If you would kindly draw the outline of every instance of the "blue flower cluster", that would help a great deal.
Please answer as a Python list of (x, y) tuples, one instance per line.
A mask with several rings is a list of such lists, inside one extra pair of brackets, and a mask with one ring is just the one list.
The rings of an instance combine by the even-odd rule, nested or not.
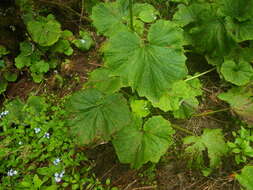
[(11, 169), (7, 172), (7, 176), (12, 176), (17, 175), (18, 172), (15, 170)]
[(54, 165), (58, 165), (60, 163), (61, 159), (60, 158), (56, 158), (53, 162)]
[(60, 172), (62, 173), (57, 173), (57, 171), (54, 175), (55, 177), (55, 181), (58, 183), (59, 181), (60, 183), (64, 175), (65, 171)]
[(4, 111), (0, 113), (0, 119), (7, 115), (9, 112), (10, 111)]

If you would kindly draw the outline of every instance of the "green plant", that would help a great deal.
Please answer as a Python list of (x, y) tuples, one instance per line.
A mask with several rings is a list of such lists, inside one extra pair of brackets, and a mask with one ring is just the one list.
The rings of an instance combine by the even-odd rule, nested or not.
[(228, 102), (231, 107), (231, 109), (243, 119), (247, 122), (251, 122), (253, 120), (252, 116), (253, 110), (253, 102), (252, 93), (253, 95), (252, 87), (250, 86), (247, 86), (243, 87), (235, 87), (231, 89), (230, 89), (226, 92), (219, 94), (218, 97), (222, 100)]
[[(243, 12), (247, 11), (245, 7), (253, 3), (253, 0), (247, 1), (234, 0), (232, 5), (226, 0), (221, 1), (215, 1), (211, 2), (203, 1), (180, 1), (180, 3), (185, 3), (178, 6), (178, 10), (173, 17), (174, 21), (183, 27), (188, 44), (193, 46), (193, 51), (200, 53), (206, 56), (209, 63), (217, 66), (218, 70), (220, 70), (225, 79), (230, 82), (239, 86), (244, 85), (250, 82), (253, 72), (250, 62), (252, 61), (252, 48), (249, 46), (243, 47), (238, 44), (249, 40), (253, 40), (252, 29), (253, 19)], [(199, 36), (203, 36), (200, 39)]]
[[(196, 97), (202, 94), (201, 83), (197, 78), (203, 74), (192, 76), (187, 76), (187, 69), (185, 64), (183, 32), (177, 25), (172, 22), (163, 20), (158, 20), (154, 23), (155, 19), (148, 21), (148, 15), (156, 12), (151, 5), (134, 3), (131, 8), (127, 1), (118, 1), (111, 3), (100, 3), (93, 8), (93, 23), (99, 32), (110, 38), (102, 48), (105, 64), (102, 68), (97, 69), (90, 74), (90, 78), (86, 86), (87, 88), (71, 96), (69, 101), (66, 107), (69, 112), (70, 124), (73, 134), (78, 135), (81, 143), (88, 144), (98, 140), (111, 141), (121, 162), (131, 164), (132, 167), (139, 168), (149, 161), (156, 163), (173, 143), (173, 135), (175, 131), (172, 124), (167, 120), (161, 116), (154, 116), (150, 110), (152, 106), (160, 108), (163, 112), (173, 111), (174, 116), (180, 118), (186, 118), (196, 111), (193, 109), (198, 106), (198, 101)], [(151, 23), (146, 35), (143, 33), (135, 32), (136, 27), (131, 31), (128, 26), (131, 28), (131, 17), (143, 23)], [(129, 94), (132, 114), (128, 109), (127, 102), (119, 92), (122, 87), (130, 87), (133, 93), (138, 93), (137, 98), (130, 97), (135, 94)], [(225, 149), (219, 156), (212, 158), (218, 160), (220, 156), (224, 155)], [(219, 131), (220, 141), (223, 142), (221, 131)], [(220, 163), (217, 161), (211, 165), (215, 167)], [(118, 31), (112, 28), (117, 24)], [(138, 96), (147, 98), (141, 100)], [(104, 20), (105, 17), (110, 19)]]
[(41, 46), (50, 46), (56, 43), (59, 39), (61, 35), (61, 27), (60, 23), (56, 21), (53, 15), (49, 15), (46, 17), (39, 17), (35, 20), (29, 21), (27, 24), (27, 29), (31, 36), (33, 40)]
[(235, 139), (235, 141), (233, 142), (229, 142), (227, 143), (231, 150), (235, 155), (235, 160), (237, 164), (243, 163), (247, 162), (248, 158), (249, 158), (253, 157), (253, 150), (252, 145), (253, 139), (253, 135), (251, 135), (251, 129), (246, 129), (243, 127), (241, 127), (241, 128), (237, 133), (235, 132), (232, 133)]
[[(27, 22), (27, 27), (28, 31), (31, 36), (32, 40), (37, 43), (37, 45), (29, 41), (25, 41), (20, 44), (20, 49), (21, 53), (15, 58), (15, 66), (20, 70), (26, 67), (28, 67), (31, 73), (32, 79), (33, 77), (34, 82), (39, 83), (43, 80), (45, 74), (51, 69), (55, 68), (58, 63), (57, 57), (54, 53), (62, 53), (66, 55), (70, 55), (73, 53), (73, 49), (71, 47), (69, 40), (73, 35), (70, 31), (66, 30), (62, 31), (60, 23), (55, 20), (54, 16), (50, 14), (46, 17), (39, 16), (35, 19), (31, 17), (31, 20)], [(47, 53), (50, 56), (46, 56)]]
[(80, 39), (74, 39), (73, 33), (68, 30), (61, 30), (61, 24), (55, 19), (54, 15), (50, 14), (46, 16), (34, 15), (34, 5), (32, 1), (22, 0), (16, 1), (22, 12), (22, 17), (25, 24), (27, 28), (28, 34), (30, 38), (20, 44), (20, 49), (21, 53), (15, 58), (15, 64), (18, 69), (28, 68), (35, 83), (40, 83), (44, 79), (44, 75), (51, 69), (56, 68), (60, 61), (58, 54), (64, 54), (68, 56), (73, 55), (73, 49), (71, 46), (72, 42), (75, 46), (84, 51), (88, 50), (94, 43), (88, 32), (80, 31)]
[(80, 30), (79, 32), (79, 36), (81, 36), (77, 39), (74, 39), (72, 42), (77, 48), (83, 51), (87, 51), (88, 50), (93, 46), (94, 46), (94, 42), (90, 35), (87, 31)]
[(120, 130), (130, 122), (130, 113), (125, 99), (119, 94), (110, 95), (106, 95), (95, 89), (90, 89), (78, 92), (72, 96), (70, 100), (67, 105), (67, 110), (69, 110), (70, 116), (70, 121), (69, 125), (72, 126), (72, 131), (76, 134), (81, 138), (81, 143), (87, 144), (91, 142), (95, 139), (100, 138), (103, 140), (109, 140), (111, 135)]
[(18, 76), (16, 72), (12, 72), (11, 70), (12, 70), (9, 64), (8, 65), (4, 59), (4, 56), (9, 54), (10, 53), (5, 47), (0, 45), (0, 94), (4, 92), (6, 89), (8, 85), (8, 82), (15, 82), (17, 80), (17, 76)]
[(0, 160), (1, 158), (0, 173), (1, 179), (0, 189), (46, 189), (48, 190), (69, 188), (74, 189), (89, 189), (89, 186), (102, 190), (110, 188), (100, 183), (91, 171), (93, 163), (88, 159), (83, 152), (75, 149), (75, 145), (72, 138), (68, 134), (68, 130), (65, 119), (66, 112), (62, 108), (63, 102), (59, 102), (53, 97), (47, 100), (46, 98), (37, 96), (30, 96), (26, 103), (18, 99), (5, 103), (5, 111), (1, 113), (0, 120), (0, 131), (1, 141)]
[[(221, 130), (219, 129), (205, 129), (203, 133), (200, 137), (192, 136), (191, 136), (184, 138), (184, 144), (188, 144), (191, 145), (187, 147), (186, 150), (187, 153), (193, 155), (191, 156), (192, 160), (188, 163), (192, 166), (200, 168), (205, 176), (209, 175), (213, 169), (217, 168), (221, 163), (221, 157), (227, 154), (228, 150), (228, 148), (224, 140), (224, 137)], [(204, 156), (204, 151), (208, 150), (209, 166), (210, 167), (205, 167)]]
[[(82, 0), (80, 14), (70, 7), (64, 5), (60, 8), (73, 11), (80, 19), (79, 35), (75, 37), (69, 30), (62, 30), (61, 25), (53, 15), (49, 14), (47, 9), (35, 14), (33, 1), (19, 0), (18, 2), (27, 31), (27, 39), (20, 44), (20, 53), (15, 60), (15, 64), (18, 69), (30, 72), (35, 82), (40, 83), (51, 69), (56, 69), (62, 58), (66, 60), (66, 68), (73, 61), (64, 58), (74, 53), (73, 45), (82, 51), (88, 51), (92, 46), (101, 47), (100, 51), (104, 64), (91, 72), (82, 90), (70, 95), (66, 103), (52, 107), (51, 100), (41, 97), (31, 96), (26, 102), (15, 100), (6, 104), (5, 109), (0, 115), (1, 144), (0, 158), (7, 158), (0, 167), (2, 188), (53, 189), (110, 189), (110, 178), (103, 185), (91, 171), (93, 163), (87, 159), (83, 151), (79, 150), (79, 145), (90, 147), (108, 143), (113, 146), (120, 162), (128, 164), (133, 168), (139, 168), (152, 161), (152, 166), (146, 177), (154, 178), (155, 165), (168, 150), (175, 146), (183, 144), (182, 148), (173, 153), (189, 159), (188, 165), (192, 168), (198, 168), (206, 177), (220, 167), (223, 158), (234, 153), (236, 164), (248, 163), (249, 158), (253, 156), (251, 129), (242, 128), (237, 133), (232, 127), (229, 132), (224, 126), (225, 136), (222, 129), (204, 129), (199, 137), (189, 129), (173, 124), (179, 121), (230, 110), (243, 120), (249, 123), (253, 121), (253, 94), (252, 87), (253, 71), (252, 66), (253, 56), (253, 13), (253, 0), (222, 0), (218, 1), (198, 0), (182, 0), (160, 1), (146, 0), (87, 1)], [(230, 105), (217, 111), (201, 112), (205, 107), (205, 102), (209, 97), (210, 90), (206, 89), (207, 82), (199, 77), (216, 70), (222, 80), (215, 80), (220, 92), (223, 88), (227, 90), (217, 96), (221, 99)], [(93, 40), (90, 33), (81, 27), (84, 11), (91, 12), (90, 18), (99, 35), (105, 36), (102, 46)], [(193, 54), (206, 60), (213, 67), (201, 73), (191, 66)], [(243, 186), (249, 189), (251, 166), (245, 166), (241, 173), (235, 176)], [(8, 52), (0, 46), (0, 68), (3, 73), (10, 71), (5, 56)], [(225, 137), (231, 132), (236, 141), (226, 143)], [(175, 142), (174, 136), (178, 130), (189, 135), (181, 139), (177, 133)], [(165, 20), (163, 12), (159, 12), (156, 8), (167, 11), (166, 18), (173, 16), (172, 20)], [(83, 80), (77, 75), (72, 75), (71, 79), (78, 83)], [(62, 88), (63, 78), (55, 75)], [(51, 6), (60, 4), (48, 1)], [(203, 93), (203, 89), (209, 93)], [(211, 91), (211, 97), (215, 94)]]

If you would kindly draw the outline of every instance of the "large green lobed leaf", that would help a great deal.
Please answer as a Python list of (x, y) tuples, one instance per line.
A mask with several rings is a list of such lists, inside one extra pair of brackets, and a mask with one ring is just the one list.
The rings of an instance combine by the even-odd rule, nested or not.
[(243, 61), (241, 61), (237, 63), (231, 60), (228, 60), (224, 62), (221, 67), (221, 72), (226, 80), (230, 82), (239, 86), (247, 84), (253, 76), (253, 69), (249, 62)]
[(27, 29), (28, 31), (31, 35), (33, 40), (37, 43), (42, 46), (50, 46), (57, 42), (61, 35), (61, 27), (60, 23), (56, 21), (52, 15), (48, 15), (47, 17), (37, 21), (36, 20), (30, 21), (27, 24)]
[(130, 123), (130, 112), (125, 99), (119, 94), (105, 95), (96, 89), (86, 89), (88, 90), (83, 90), (72, 95), (67, 105), (67, 109), (70, 113), (70, 117), (69, 124), (73, 133), (79, 137), (80, 143), (87, 144), (91, 142), (96, 139), (109, 140), (111, 135), (115, 133), (121, 129), (125, 126)]
[(253, 13), (253, 0), (221, 0), (217, 2), (219, 2), (221, 6), (221, 10), (224, 15), (232, 17), (238, 20), (239, 21), (245, 21), (249, 19), (252, 19)]
[(225, 55), (230, 52), (231, 48), (235, 46), (235, 42), (229, 34), (229, 31), (227, 31), (225, 23), (225, 19), (218, 14), (217, 11), (219, 9), (215, 3), (208, 3), (194, 3), (188, 6), (183, 5), (179, 6), (179, 10), (174, 14), (173, 20), (180, 25), (184, 27), (185, 37), (188, 43), (194, 46), (194, 47), (197, 52), (215, 56), (221, 56)]
[(161, 156), (165, 154), (170, 145), (172, 145), (173, 141), (172, 136), (175, 132), (171, 126), (169, 122), (160, 116), (154, 116), (148, 120), (144, 125), (142, 130), (142, 120), (137, 120), (133, 121), (132, 124), (124, 128), (119, 132), (115, 136), (112, 142), (120, 161), (123, 163), (130, 163), (133, 168), (140, 168), (141, 166), (149, 161), (156, 163), (159, 161)]
[(114, 93), (119, 91), (121, 87), (125, 86), (124, 85), (120, 79), (120, 77), (110, 77), (111, 71), (108, 69), (104, 67), (93, 70), (89, 75), (89, 79), (85, 86), (90, 87), (94, 87), (98, 89), (102, 92), (108, 94)]
[[(97, 5), (93, 7), (91, 17), (93, 21), (93, 25), (97, 28), (98, 33), (102, 34), (106, 36), (111, 36), (121, 32), (129, 29), (128, 26), (130, 24), (129, 13), (129, 1), (123, 0), (118, 0), (114, 2), (99, 3), (98, 5)], [(135, 31), (137, 31), (141, 24), (140, 23), (144, 22), (149, 23), (155, 21), (157, 17), (158, 13), (152, 5), (145, 3), (134, 3), (133, 6), (133, 13), (134, 25)]]
[(240, 22), (233, 18), (229, 17), (227, 17), (226, 20), (226, 28), (228, 32), (232, 37), (235, 41), (239, 43), (248, 40), (253, 40), (253, 19), (251, 20), (244, 21)]
[[(166, 112), (169, 111), (176, 111), (180, 109), (182, 107), (182, 103), (185, 102), (190, 103), (190, 105), (198, 105), (198, 101), (195, 96), (199, 96), (202, 95), (201, 85), (200, 80), (196, 78), (188, 81), (181, 80), (176, 82), (171, 86), (173, 87), (161, 97), (158, 102), (152, 102), (153, 106), (158, 108)], [(181, 111), (187, 111), (185, 110), (179, 110)], [(186, 108), (185, 106), (182, 108)]]
[(144, 96), (153, 101), (158, 101), (161, 96), (171, 87), (174, 82), (186, 76), (187, 70), (185, 63), (186, 58), (183, 52), (183, 37), (182, 30), (176, 25), (169, 21), (159, 20), (150, 27), (146, 41), (142, 39), (136, 34), (126, 31), (117, 34), (111, 37), (104, 49), (105, 63), (112, 71), (113, 69), (112, 75), (119, 76), (128, 83), (126, 84), (138, 92), (140, 96)]
[(127, 29), (127, 25), (124, 25), (125, 19), (128, 13), (127, 10), (127, 6), (123, 4), (118, 0), (118, 1), (111, 3), (100, 3), (94, 7), (93, 7), (92, 11), (92, 15), (91, 17), (93, 21), (93, 25), (97, 28), (98, 33), (103, 34), (106, 36), (109, 36), (119, 32), (125, 29)]

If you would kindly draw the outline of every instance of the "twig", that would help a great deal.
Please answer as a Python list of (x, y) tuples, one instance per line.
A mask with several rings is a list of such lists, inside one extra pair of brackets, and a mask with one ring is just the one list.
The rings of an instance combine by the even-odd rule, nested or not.
[(131, 190), (144, 190), (151, 189), (155, 189), (158, 187), (155, 185), (153, 186), (148, 186), (142, 187), (134, 188)]
[(79, 31), (80, 29), (82, 18), (84, 14), (84, 0), (82, 0), (81, 5), (82, 6), (81, 9), (81, 13), (79, 23)]
[(137, 180), (134, 180), (132, 183), (128, 184), (126, 188), (123, 189), (126, 190), (131, 187), (131, 186), (137, 182)]
[(103, 180), (105, 176), (106, 178), (107, 175), (108, 174), (118, 165), (113, 165), (100, 179)]
[(96, 66), (101, 67), (103, 65), (101, 64), (94, 63), (92, 62), (88, 62), (87, 64)]

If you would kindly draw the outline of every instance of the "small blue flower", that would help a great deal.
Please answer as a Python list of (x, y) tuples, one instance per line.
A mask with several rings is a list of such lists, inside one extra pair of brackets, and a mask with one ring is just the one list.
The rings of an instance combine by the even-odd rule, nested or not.
[(34, 128), (36, 134), (40, 132), (42, 130), (39, 128)]
[(54, 165), (58, 165), (60, 163), (61, 159), (60, 158), (56, 158), (53, 162)]
[(57, 172), (54, 174), (55, 180), (57, 183), (60, 182), (61, 182), (62, 178), (64, 175), (65, 171), (60, 172), (62, 173), (57, 173)]
[(65, 172), (66, 171), (62, 171), (59, 175), (59, 177), (61, 177), (62, 178)]
[(12, 169), (11, 169), (7, 172), (7, 176), (12, 176), (17, 175), (17, 171)]
[(9, 110), (8, 112), (7, 110), (0, 113), (0, 118), (1, 118), (9, 114)]
[(47, 132), (46, 132), (43, 137), (46, 138), (50, 139), (48, 138), (50, 138), (50, 134)]

